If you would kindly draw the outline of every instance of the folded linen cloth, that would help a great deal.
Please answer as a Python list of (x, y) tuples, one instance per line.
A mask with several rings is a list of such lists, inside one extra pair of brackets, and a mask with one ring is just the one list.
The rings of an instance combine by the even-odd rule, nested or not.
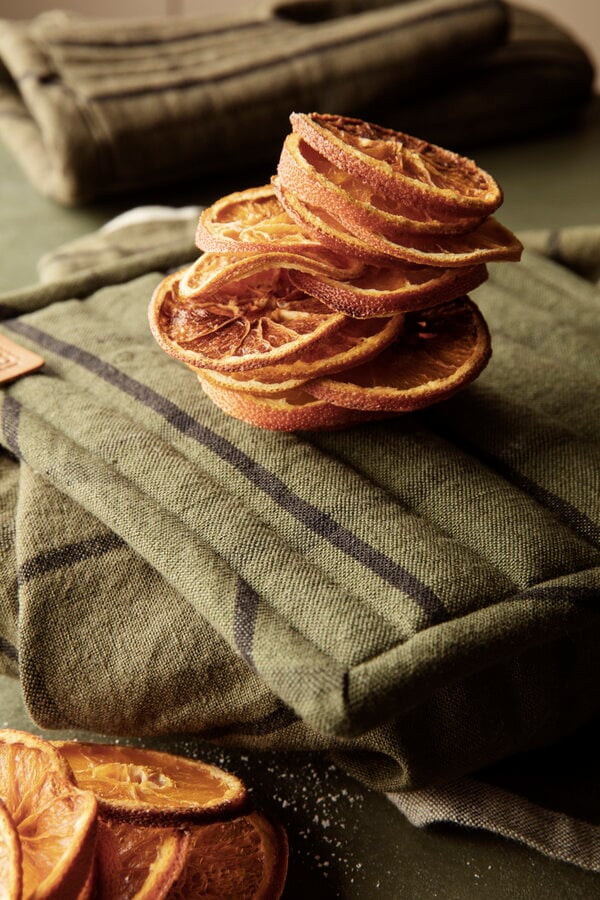
[[(590, 62), (568, 37), (547, 25), (515, 24), (508, 45), (493, 53), (506, 40), (507, 10), (501, 0), (377, 0), (338, 0), (332, 4), (317, 0), (267, 0), (243, 18), (135, 21), (131, 23), (84, 19), (61, 13), (45, 14), (29, 22), (0, 21), (0, 133), (38, 189), (62, 203), (82, 203), (100, 195), (190, 178), (195, 174), (243, 168), (264, 161), (272, 171), (293, 108), (377, 116), (385, 124), (396, 116), (404, 127), (431, 139), (449, 136), (457, 146), (530, 130), (532, 124), (555, 123), (565, 110), (573, 111), (589, 93), (592, 77)], [(453, 76), (468, 69), (468, 75), (456, 83)]]
[[(558, 263), (530, 251), (518, 267), (492, 267), (491, 280), (476, 293), (493, 332), (494, 357), (484, 375), (467, 391), (425, 412), (333, 433), (278, 434), (257, 430), (225, 416), (206, 399), (190, 372), (164, 355), (149, 336), (145, 309), (161, 273), (138, 275), (150, 252), (90, 272), (89, 245), (78, 274), (64, 249), (69, 274), (61, 281), (0, 297), (1, 331), (46, 357), (46, 367), (1, 391), (0, 517), (3, 548), (0, 593), (0, 657), (5, 671), (19, 676), (30, 713), (40, 725), (125, 735), (192, 732), (220, 741), (258, 748), (328, 749), (339, 764), (372, 786), (394, 792), (448, 780), (524, 748), (544, 744), (575, 727), (600, 708), (597, 666), (600, 519), (598, 449), (598, 289)], [(574, 239), (569, 231), (534, 238), (566, 263)], [(178, 265), (191, 254), (187, 238), (165, 254), (153, 223), (158, 265)], [(123, 244), (136, 245), (147, 225), (130, 223)]]

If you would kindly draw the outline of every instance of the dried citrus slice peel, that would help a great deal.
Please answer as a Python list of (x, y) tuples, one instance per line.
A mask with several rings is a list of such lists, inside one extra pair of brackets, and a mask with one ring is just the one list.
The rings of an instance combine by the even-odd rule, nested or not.
[(198, 297), (208, 293), (214, 294), (221, 288), (228, 289), (232, 281), (237, 282), (250, 278), (268, 269), (283, 268), (287, 270), (296, 269), (303, 272), (345, 279), (356, 277), (360, 274), (363, 268), (362, 264), (344, 258), (322, 247), (318, 255), (301, 256), (287, 252), (268, 250), (264, 253), (241, 257), (236, 254), (206, 252), (193, 264), (180, 272), (178, 294), (183, 300)]
[(287, 431), (339, 428), (367, 421), (374, 417), (364, 412), (350, 409), (317, 399), (301, 387), (273, 397), (255, 395), (249, 392), (220, 387), (199, 376), (203, 389), (211, 400), (224, 412), (249, 424), (270, 430)]
[(277, 900), (282, 894), (286, 878), (288, 853), (286, 836), (284, 830), (274, 825), (261, 813), (254, 813), (229, 822), (193, 827), (190, 834), (190, 845), (185, 865), (180, 877), (168, 894), (168, 900), (190, 900), (194, 898), (228, 898), (239, 900)]
[(266, 185), (227, 195), (221, 198), (204, 210), (200, 217), (196, 235), (196, 243), (201, 250), (231, 253), (262, 253), (268, 247), (274, 251), (318, 254), (322, 248), (319, 243), (303, 233), (278, 202), (270, 185)]
[(23, 882), (22, 895), (24, 899), (47, 900), (76, 900), (86, 885), (93, 862), (97, 805), (92, 793), (77, 788), (67, 761), (47, 742), (28, 733), (4, 729), (0, 734), (0, 795), (17, 829), (22, 853)]
[(306, 392), (323, 401), (357, 410), (404, 412), (415, 410), (447, 398), (474, 380), (487, 364), (491, 354), (489, 333), (483, 317), (474, 303), (466, 297), (425, 312), (406, 315), (405, 329), (400, 339), (385, 350), (371, 362), (336, 375), (317, 379), (304, 385)]
[(0, 799), (0, 897), (4, 900), (20, 900), (22, 892), (22, 856), (21, 847), (16, 827), (4, 803)]
[(407, 205), (419, 206), (435, 212), (440, 216), (486, 216), (494, 212), (502, 202), (502, 192), (493, 178), (469, 159), (412, 136), (353, 118), (331, 115), (293, 113), (291, 117), (292, 129), (323, 156), (345, 171), (370, 185), (376, 192), (395, 199)]
[(397, 315), (390, 318), (375, 318), (368, 320), (358, 320), (347, 317), (341, 328), (335, 332), (330, 342), (323, 340), (310, 346), (303, 356), (290, 363), (257, 369), (248, 374), (231, 374), (212, 371), (208, 369), (196, 370), (203, 380), (221, 387), (240, 390), (258, 394), (268, 394), (283, 393), (298, 387), (305, 382), (318, 376), (334, 373), (355, 366), (372, 358), (392, 342), (400, 333), (403, 326), (403, 316)]
[(268, 262), (264, 268), (253, 276), (238, 280), (232, 277), (228, 283), (213, 293), (205, 292), (199, 296), (185, 299), (178, 294), (179, 275), (175, 274), (164, 279), (155, 291), (149, 313), (151, 330), (160, 346), (172, 356), (197, 367), (229, 372), (245, 371), (298, 358), (312, 343), (331, 334), (343, 325), (345, 316), (294, 287), (281, 267), (267, 268)]
[(409, 312), (446, 302), (473, 290), (485, 281), (488, 275), (485, 265), (451, 269), (397, 264), (389, 267), (378, 267), (366, 266), (359, 277), (344, 281), (323, 275), (317, 276), (307, 272), (294, 271), (290, 275), (291, 280), (300, 288), (318, 298), (331, 307), (354, 317), (365, 318), (388, 315), (400, 312)]
[(391, 240), (398, 240), (401, 244), (404, 234), (443, 235), (463, 233), (474, 229), (483, 221), (483, 216), (448, 218), (440, 218), (421, 207), (408, 207), (384, 194), (379, 194), (368, 184), (345, 171), (323, 156), (293, 132), (286, 137), (278, 165), (277, 172), (280, 182), (304, 201), (315, 204), (331, 212), (342, 220), (379, 232)]
[(275, 190), (282, 204), (292, 218), (317, 240), (339, 253), (356, 256), (364, 261), (377, 265), (390, 266), (390, 261), (399, 260), (420, 265), (450, 268), (468, 266), (495, 261), (517, 261), (521, 255), (523, 247), (513, 233), (492, 218), (486, 219), (483, 224), (466, 234), (442, 236), (422, 236), (406, 234), (402, 244), (393, 242), (381, 234), (347, 221), (342, 222), (321, 207), (304, 202), (279, 181), (274, 179)]
[(195, 821), (210, 821), (238, 815), (248, 803), (247, 789), (237, 777), (207, 763), (161, 752), (126, 746), (56, 741), (55, 746), (71, 766), (79, 788), (93, 792), (104, 815), (115, 819), (154, 825), (164, 825)]
[(189, 833), (179, 828), (141, 826), (100, 817), (98, 827), (96, 858), (95, 900), (159, 900), (166, 896), (184, 868), (190, 840)]

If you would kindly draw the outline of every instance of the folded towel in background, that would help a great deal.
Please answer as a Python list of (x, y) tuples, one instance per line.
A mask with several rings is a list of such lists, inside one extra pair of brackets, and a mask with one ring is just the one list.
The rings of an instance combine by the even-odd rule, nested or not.
[[(5, 388), (1, 393), (0, 514), (3, 548), (0, 587), (0, 657), (4, 670), (19, 676), (29, 710), (39, 725), (125, 735), (188, 732), (248, 747), (327, 749), (346, 770), (379, 789), (403, 790), (446, 780), (566, 733), (600, 709), (597, 663), (600, 574), (598, 331), (599, 290), (565, 266), (591, 260), (588, 232), (535, 234), (536, 246), (564, 264), (530, 251), (518, 267), (492, 266), (491, 278), (476, 294), (492, 330), (495, 354), (487, 370), (470, 389), (427, 411), (339, 432), (283, 434), (260, 431), (224, 415), (206, 399), (191, 372), (162, 353), (149, 334), (145, 312), (161, 266), (180, 264), (192, 255), (185, 227), (178, 251), (159, 237), (159, 225), (129, 221), (109, 232), (120, 259), (90, 271), (91, 240), (77, 270), (72, 251), (62, 249), (63, 280), (0, 297), (1, 331), (46, 357), (46, 368)], [(108, 253), (106, 231), (99, 252)]]
[(357, 114), (389, 124), (407, 125), (428, 139), (449, 138), (457, 146), (517, 133), (558, 120), (567, 108), (572, 112), (590, 92), (591, 66), (581, 50), (559, 32), (529, 27), (524, 41), (519, 27), (506, 47), (507, 9), (500, 0), (378, 0), (342, 0), (338, 2), (269, 0), (244, 19), (167, 19), (142, 22), (87, 20), (62, 13), (45, 14), (30, 22), (0, 21), (0, 133), (39, 190), (62, 203), (80, 203), (102, 195), (266, 163), (272, 170), (293, 109)]

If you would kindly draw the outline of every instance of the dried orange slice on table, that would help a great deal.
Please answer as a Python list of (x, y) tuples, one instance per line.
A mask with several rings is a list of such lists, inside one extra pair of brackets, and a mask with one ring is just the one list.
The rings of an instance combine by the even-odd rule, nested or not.
[(270, 430), (287, 431), (340, 428), (362, 423), (377, 417), (358, 410), (354, 410), (319, 399), (302, 387), (271, 397), (223, 387), (211, 382), (201, 379), (203, 389), (210, 399), (224, 412), (249, 424)]
[(55, 741), (54, 745), (68, 762), (79, 787), (93, 792), (104, 815), (114, 819), (124, 820), (139, 824), (163, 825), (197, 821), (205, 822), (239, 815), (248, 803), (248, 793), (243, 783), (235, 776), (207, 763), (162, 752), (127, 746)]
[(331, 212), (317, 205), (304, 202), (277, 179), (273, 181), (278, 198), (291, 217), (299, 223), (303, 229), (324, 245), (339, 253), (353, 256), (376, 265), (389, 265), (390, 261), (399, 260), (424, 266), (439, 266), (447, 268), (469, 266), (495, 261), (517, 261), (522, 253), (522, 245), (512, 233), (493, 218), (488, 218), (474, 230), (461, 235), (417, 235), (406, 233), (401, 242), (394, 242), (384, 235), (344, 219), (343, 214), (338, 218)]
[(487, 364), (491, 353), (490, 337), (485, 321), (475, 304), (466, 297), (424, 312), (407, 315), (402, 336), (371, 362), (336, 375), (317, 379), (306, 384), (305, 390), (318, 399), (357, 410), (407, 412), (424, 407), (452, 395), (475, 379)]
[(21, 847), (16, 827), (4, 803), (0, 799), (0, 897), (4, 900), (20, 900), (22, 893), (22, 858)]
[(77, 789), (68, 763), (51, 744), (24, 732), (6, 730), (0, 732), (0, 795), (16, 827), (22, 854), (23, 898), (67, 900), (76, 900), (85, 889), (93, 864), (96, 827), (96, 801), (91, 793)]
[(288, 851), (285, 831), (272, 823), (261, 813), (252, 813), (229, 822), (193, 827), (190, 831), (190, 843), (184, 868), (179, 878), (168, 894), (168, 900), (193, 900), (197, 898), (210, 898), (214, 900), (277, 900), (281, 895), (286, 880)]
[(189, 833), (179, 828), (142, 826), (101, 817), (98, 824), (96, 879), (94, 887), (96, 900), (156, 900), (166, 896), (184, 868), (190, 841)]
[[(196, 242), (199, 248), (205, 251), (244, 254), (270, 252), (287, 252), (320, 258), (324, 249), (320, 243), (304, 233), (279, 203), (271, 185), (267, 185), (234, 193), (221, 198), (204, 210), (200, 217), (196, 235)], [(347, 265), (352, 267), (352, 260), (346, 260)]]
[(415, 137), (358, 119), (335, 115), (293, 113), (290, 117), (293, 131), (323, 156), (340, 168), (369, 185), (376, 191), (409, 206), (415, 206), (437, 212), (440, 217), (489, 216), (500, 206), (503, 198), (501, 189), (492, 177), (469, 159)]
[(338, 216), (342, 221), (346, 220), (380, 233), (392, 240), (400, 240), (406, 233), (426, 235), (442, 234), (447, 235), (468, 232), (479, 226), (485, 217), (481, 215), (454, 217), (447, 214), (441, 217), (421, 206), (406, 206), (388, 197), (386, 192), (378, 193), (373, 187), (336, 165), (317, 151), (293, 132), (286, 137), (277, 170), (280, 182), (303, 200), (314, 203)]

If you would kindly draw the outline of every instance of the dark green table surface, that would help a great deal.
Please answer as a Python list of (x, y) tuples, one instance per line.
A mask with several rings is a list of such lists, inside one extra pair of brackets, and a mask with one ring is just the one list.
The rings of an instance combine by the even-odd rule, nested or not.
[[(444, 827), (424, 832), (412, 828), (384, 797), (363, 788), (320, 757), (254, 754), (206, 746), (188, 736), (153, 742), (158, 748), (201, 755), (238, 773), (252, 786), (258, 806), (277, 815), (289, 831), (291, 854), (286, 898), (381, 898), (385, 900), (472, 900), (592, 900), (600, 897), (600, 877), (547, 859), (516, 844), (482, 833)], [(594, 105), (581, 128), (564, 134), (471, 152), (474, 157), (501, 181), (506, 198), (500, 219), (515, 229), (600, 223), (600, 104)], [(39, 196), (24, 180), (17, 166), (0, 145), (0, 291), (36, 281), (36, 259), (59, 244), (95, 228), (114, 215), (134, 205), (153, 203), (185, 204), (207, 202), (228, 191), (266, 182), (268, 171), (242, 174), (238, 181), (200, 181), (185, 188), (161, 190), (113, 200), (85, 209), (63, 209)], [(600, 793), (596, 770), (599, 753), (594, 725), (545, 754), (513, 760), (496, 770), (495, 777), (510, 786), (516, 785), (554, 808), (567, 810), (600, 823)], [(0, 726), (39, 731), (26, 714), (17, 682), (0, 676)]]

